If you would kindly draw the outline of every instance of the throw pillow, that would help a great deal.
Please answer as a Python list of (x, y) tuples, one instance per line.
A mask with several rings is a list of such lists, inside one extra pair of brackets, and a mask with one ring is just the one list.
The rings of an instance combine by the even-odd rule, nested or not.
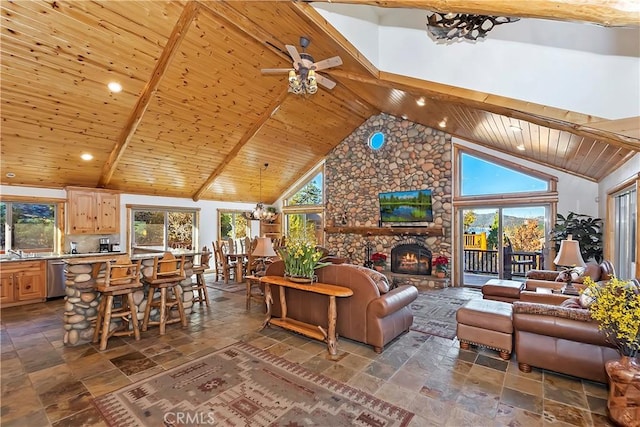
[(376, 285), (380, 293), (380, 294), (384, 294), (390, 291), (390, 286), (387, 277), (383, 274), (377, 271), (363, 266), (347, 264), (349, 265), (349, 267), (357, 269), (361, 271), (371, 278), (371, 279)]
[(579, 302), (582, 308), (589, 308), (590, 305), (595, 301), (595, 297), (593, 296), (590, 288), (585, 288), (582, 292), (579, 298)]

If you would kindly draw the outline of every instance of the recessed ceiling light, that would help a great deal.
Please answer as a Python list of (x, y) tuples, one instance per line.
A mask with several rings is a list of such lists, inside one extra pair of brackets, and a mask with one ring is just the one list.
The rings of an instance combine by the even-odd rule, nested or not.
[(9, 178), (14, 178), (16, 176), (15, 173), (11, 172), (7, 172), (9, 173), (6, 173), (6, 177)]
[(514, 125), (510, 125), (509, 128), (514, 132), (521, 132), (522, 130), (523, 129), (518, 126)]
[(447, 123), (445, 119), (442, 120), (438, 123), (439, 127), (444, 128), (446, 127)]
[(117, 93), (122, 91), (122, 86), (120, 83), (113, 81), (108, 83), (108, 87), (111, 92)]
[(404, 113), (401, 117), (403, 118), (401, 119), (407, 120), (408, 118), (409, 117), (405, 114)]
[(519, 144), (521, 145), (516, 146), (517, 150), (521, 151), (525, 151), (525, 146), (523, 144)]
[(93, 159), (93, 155), (92, 155), (88, 153), (83, 153), (81, 156), (82, 160), (89, 161)]
[(427, 103), (426, 102), (424, 98), (425, 97), (422, 97), (416, 100), (417, 105), (422, 107), (423, 106)]

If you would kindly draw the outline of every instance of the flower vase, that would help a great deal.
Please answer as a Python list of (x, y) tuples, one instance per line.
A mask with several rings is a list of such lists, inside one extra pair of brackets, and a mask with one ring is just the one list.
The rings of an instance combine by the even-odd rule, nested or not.
[(314, 282), (314, 280), (315, 276), (310, 278), (311, 277), (309, 277), (294, 275), (285, 274), (285, 278), (290, 281), (295, 283), (306, 284), (310, 284)]
[(640, 427), (640, 365), (635, 357), (625, 356), (621, 356), (620, 360), (611, 360), (605, 363), (605, 367), (609, 380), (609, 393), (607, 405), (610, 418), (618, 424), (625, 427)]
[(436, 271), (436, 277), (440, 278), (444, 278), (446, 275), (447, 274), (443, 271)]

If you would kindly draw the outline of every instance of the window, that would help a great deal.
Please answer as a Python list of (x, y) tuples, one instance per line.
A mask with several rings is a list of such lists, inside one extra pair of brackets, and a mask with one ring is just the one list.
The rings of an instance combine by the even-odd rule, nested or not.
[(0, 202), (0, 222), (2, 226), (0, 232), (0, 244), (3, 251), (14, 250), (21, 250), (29, 252), (55, 252), (57, 227), (57, 205), (53, 203)]
[(219, 210), (219, 222), (218, 239), (220, 240), (230, 238), (234, 239), (243, 238), (250, 235), (249, 226), (249, 222), (246, 217), (244, 212), (238, 211), (229, 211)]
[(461, 182), (460, 195), (465, 196), (488, 195), (492, 194), (496, 195), (501, 194), (546, 191), (550, 188), (547, 181), (509, 168), (504, 166), (466, 153), (461, 153)]
[(134, 249), (138, 248), (158, 250), (167, 250), (173, 248), (179, 248), (190, 249), (197, 247), (195, 240), (197, 225), (196, 214), (198, 210), (188, 209), (164, 208), (138, 208), (132, 207), (132, 234), (133, 238), (132, 245)]
[(297, 237), (299, 236), (308, 238), (309, 240), (314, 239), (316, 243), (320, 245), (323, 244), (323, 213), (319, 212), (312, 212), (308, 213), (293, 213), (284, 215), (287, 226), (287, 235)]
[(636, 184), (631, 185), (609, 196), (613, 201), (613, 229), (614, 238), (610, 239), (613, 246), (613, 254), (614, 268), (618, 277), (622, 279), (629, 279), (636, 277), (637, 231), (637, 204), (638, 198)]
[(292, 196), (286, 200), (287, 206), (314, 205), (323, 205), (323, 172), (320, 172), (309, 181)]
[(456, 147), (456, 155), (459, 179), (454, 190), (454, 209), (459, 239), (455, 274), (464, 285), (484, 284), (489, 277), (498, 277), (503, 279), (522, 280), (528, 270), (547, 267), (550, 256), (547, 235), (555, 216), (557, 200), (556, 178), (501, 159), (494, 158), (486, 154)]
[(314, 235), (317, 244), (322, 245), (324, 241), (323, 227), (324, 223), (324, 185), (323, 181), (324, 177), (323, 164), (310, 173), (311, 178), (292, 190), (292, 195), (285, 199), (285, 205), (283, 209), (284, 227), (285, 236), (297, 236), (306, 235), (310, 237)]
[(375, 151), (379, 150), (380, 149), (384, 146), (385, 140), (385, 136), (383, 132), (377, 131), (371, 134), (368, 139), (368, 143), (369, 147)]

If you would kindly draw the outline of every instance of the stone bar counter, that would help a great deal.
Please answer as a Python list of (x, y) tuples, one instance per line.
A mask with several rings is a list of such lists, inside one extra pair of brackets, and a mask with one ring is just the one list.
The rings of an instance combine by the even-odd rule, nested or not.
[[(64, 327), (63, 343), (67, 346), (73, 346), (91, 342), (93, 336), (101, 294), (96, 289), (97, 283), (104, 283), (105, 278), (107, 261), (113, 261), (123, 254), (107, 254), (96, 256), (65, 259), (66, 294), (65, 298)], [(186, 316), (191, 314), (193, 302), (193, 258), (200, 252), (172, 250), (175, 256), (186, 255), (184, 269), (186, 278), (181, 282), (182, 298)], [(162, 257), (163, 253), (147, 253), (130, 256), (133, 262), (141, 260), (142, 277), (148, 277), (152, 274), (154, 257)], [(148, 286), (144, 285), (138, 290), (133, 295), (137, 310), (137, 317), (141, 321), (144, 316)], [(154, 308), (151, 312), (151, 319), (156, 321), (159, 317), (159, 310)], [(117, 327), (120, 320), (114, 320), (112, 327)]]

